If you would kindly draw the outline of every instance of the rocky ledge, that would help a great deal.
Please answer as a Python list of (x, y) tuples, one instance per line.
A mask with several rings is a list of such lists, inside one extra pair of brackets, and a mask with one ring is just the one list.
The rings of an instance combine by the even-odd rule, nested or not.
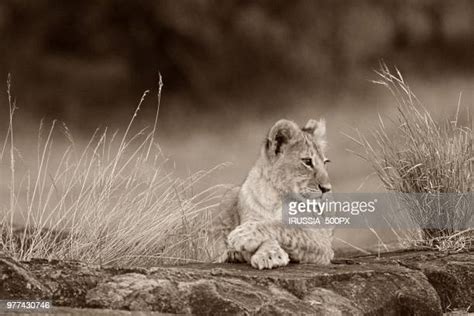
[(257, 271), (248, 266), (239, 264), (193, 264), (178, 266), (161, 266), (145, 269), (129, 269), (88, 265), (78, 262), (49, 261), (37, 259), (27, 262), (17, 262), (5, 256), (0, 257), (0, 268), (1, 276), (0, 299), (50, 299), (59, 312), (66, 307), (142, 311), (155, 311), (165, 313), (210, 314), (272, 314), (345, 315), (438, 315), (454, 309), (468, 311), (474, 310), (474, 252), (451, 254), (425, 251), (421, 252), (402, 252), (385, 254), (380, 257), (372, 256), (335, 260), (332, 265), (324, 267), (313, 265), (295, 265), (268, 271)]

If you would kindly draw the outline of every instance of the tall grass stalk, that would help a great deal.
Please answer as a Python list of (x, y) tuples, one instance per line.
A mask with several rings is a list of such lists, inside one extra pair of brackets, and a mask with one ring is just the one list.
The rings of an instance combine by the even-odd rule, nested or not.
[[(221, 194), (220, 186), (215, 186), (195, 192), (202, 180), (221, 166), (205, 171), (201, 171), (184, 178), (177, 177), (156, 142), (157, 116), (152, 130), (144, 129), (134, 132), (136, 118), (148, 91), (144, 93), (124, 133), (110, 133), (107, 128), (96, 131), (84, 146), (76, 142), (67, 126), (54, 121), (47, 129), (42, 121), (39, 132), (37, 162), (26, 169), (16, 170), (17, 162), (21, 155), (13, 137), (15, 106), (11, 93), (11, 83), (8, 79), (9, 126), (0, 157), (0, 172), (9, 173), (8, 182), (10, 192), (8, 203), (0, 203), (1, 216), (0, 221), (1, 234), (0, 245), (3, 252), (19, 260), (27, 260), (34, 257), (79, 260), (90, 263), (146, 266), (167, 262), (208, 261), (206, 229), (209, 213), (219, 201)], [(56, 146), (53, 141), (58, 138), (57, 130), (63, 133), (66, 146)], [(162, 84), (160, 79), (158, 98), (160, 102)], [(29, 162), (23, 160), (23, 165), (27, 166)], [(3, 168), (7, 163), (10, 168)]]
[[(396, 99), (398, 113), (387, 123), (379, 116), (379, 126), (368, 136), (358, 133), (358, 139), (352, 138), (363, 150), (356, 153), (369, 162), (388, 191), (404, 193), (423, 193), (426, 198), (421, 201), (414, 199), (404, 202), (409, 206), (410, 218), (422, 227), (433, 221), (438, 221), (448, 224), (442, 229), (422, 229), (420, 238), (425, 241), (446, 237), (458, 233), (455, 227), (462, 223), (472, 223), (473, 213), (472, 195), (474, 188), (473, 172), (474, 168), (473, 129), (473, 121), (469, 114), (461, 118), (460, 100), (454, 120), (446, 120), (436, 121), (412, 91), (398, 70), (393, 74), (384, 63), (378, 72), (379, 80), (374, 82), (387, 88)], [(468, 194), (470, 203), (458, 203), (449, 207), (433, 203), (440, 194), (455, 193), (462, 199), (464, 193)]]

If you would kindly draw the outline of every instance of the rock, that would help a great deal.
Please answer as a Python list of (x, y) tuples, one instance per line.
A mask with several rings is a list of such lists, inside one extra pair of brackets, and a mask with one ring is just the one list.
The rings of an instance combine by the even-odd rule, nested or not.
[[(446, 254), (428, 251), (414, 253), (409, 252), (405, 253), (388, 253), (378, 260), (380, 264), (396, 263), (411, 269), (421, 271), (425, 275), (432, 286), (436, 289), (442, 305), (444, 309), (463, 308), (471, 308), (470, 312), (474, 310), (474, 256), (472, 251), (468, 253), (462, 253)], [(373, 261), (368, 255), (368, 261)]]
[(46, 299), (51, 297), (51, 293), (49, 289), (40, 282), (31, 272), (26, 270), (22, 265), (10, 258), (6, 257), (0, 257), (0, 279), (1, 283), (0, 290), (0, 299), (38, 299), (42, 298)]
[(0, 259), (0, 270), (2, 274), (1, 298), (50, 299), (54, 306), (90, 308), (108, 310), (153, 311), (165, 313), (208, 314), (265, 314), (292, 315), (296, 313), (304, 315), (440, 315), (448, 309), (466, 309), (473, 305), (474, 281), (474, 253), (454, 254), (447, 255), (435, 252), (402, 252), (386, 254), (380, 257), (368, 256), (335, 261), (340, 263), (327, 266), (296, 264), (270, 271), (259, 271), (242, 264), (193, 264), (178, 266), (161, 266), (148, 269), (125, 269), (87, 265), (77, 262), (35, 260), (19, 263), (5, 257)]
[(116, 310), (108, 309), (102, 309), (80, 308), (60, 307), (56, 307), (53, 309), (48, 311), (47, 314), (38, 314), (46, 316), (53, 315), (58, 315), (65, 316), (63, 315), (72, 316), (161, 316), (166, 315), (160, 312), (156, 312), (144, 311), (140, 312), (134, 311)]

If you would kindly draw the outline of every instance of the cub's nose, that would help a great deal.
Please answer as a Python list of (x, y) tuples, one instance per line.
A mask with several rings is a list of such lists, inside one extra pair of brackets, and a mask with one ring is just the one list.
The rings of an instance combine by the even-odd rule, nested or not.
[(320, 183), (319, 188), (323, 194), (328, 192), (331, 191), (331, 187), (332, 188), (330, 184), (325, 184), (321, 185)]

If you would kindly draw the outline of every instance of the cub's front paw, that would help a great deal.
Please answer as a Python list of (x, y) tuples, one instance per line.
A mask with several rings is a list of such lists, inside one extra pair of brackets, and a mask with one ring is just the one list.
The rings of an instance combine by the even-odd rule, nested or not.
[(260, 247), (251, 258), (250, 262), (253, 267), (260, 270), (265, 269), (270, 269), (287, 265), (290, 260), (288, 255), (279, 245), (276, 241), (265, 241)]
[(240, 252), (229, 250), (226, 255), (226, 260), (223, 262), (230, 263), (241, 263), (250, 262), (251, 254), (247, 252)]
[(247, 222), (237, 227), (228, 235), (227, 242), (228, 248), (232, 251), (243, 252), (247, 252), (254, 253), (260, 246), (265, 240), (265, 236), (257, 229), (258, 222)]

